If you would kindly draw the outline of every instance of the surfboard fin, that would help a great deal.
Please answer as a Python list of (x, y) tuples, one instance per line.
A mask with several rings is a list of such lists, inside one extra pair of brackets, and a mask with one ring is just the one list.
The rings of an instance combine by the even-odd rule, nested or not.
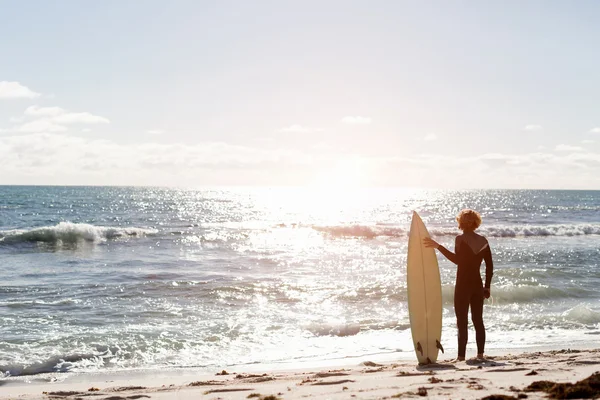
[(441, 350), (442, 353), (444, 353), (444, 349), (442, 345), (439, 340), (436, 339), (436, 347), (440, 350)]
[(421, 345), (419, 341), (417, 344), (417, 352), (418, 350), (421, 354), (422, 356), (423, 354), (423, 350)]

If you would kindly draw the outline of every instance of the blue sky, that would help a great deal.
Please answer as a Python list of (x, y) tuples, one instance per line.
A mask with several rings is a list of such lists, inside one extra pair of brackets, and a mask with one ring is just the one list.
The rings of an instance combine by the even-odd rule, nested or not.
[(453, 188), (600, 188), (600, 74), (599, 29), (600, 3), (592, 1), (504, 1), (490, 2), (444, 1), (141, 1), (0, 1), (0, 184), (220, 185), (419, 186)]

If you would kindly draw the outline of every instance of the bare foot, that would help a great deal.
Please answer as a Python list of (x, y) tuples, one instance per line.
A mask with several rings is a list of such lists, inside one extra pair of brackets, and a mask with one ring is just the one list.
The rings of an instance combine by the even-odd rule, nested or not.
[(483, 353), (479, 353), (478, 355), (477, 353), (477, 359), (482, 360), (486, 359), (485, 358)]

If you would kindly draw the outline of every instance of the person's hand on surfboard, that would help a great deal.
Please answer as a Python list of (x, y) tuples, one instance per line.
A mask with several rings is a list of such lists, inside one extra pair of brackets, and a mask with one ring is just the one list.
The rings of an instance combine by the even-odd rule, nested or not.
[(483, 295), (485, 299), (491, 298), (490, 297), (491, 293), (490, 292), (490, 288), (484, 288), (483, 291)]
[(424, 246), (428, 248), (433, 248), (437, 249), (439, 246), (439, 244), (437, 242), (430, 238), (424, 238), (423, 241)]

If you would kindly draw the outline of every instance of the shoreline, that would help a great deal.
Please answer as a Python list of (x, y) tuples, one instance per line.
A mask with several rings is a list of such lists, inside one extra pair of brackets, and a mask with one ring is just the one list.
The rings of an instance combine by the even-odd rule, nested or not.
[[(516, 398), (532, 382), (544, 380), (575, 383), (600, 370), (600, 348), (569, 349), (564, 347), (542, 350), (537, 348), (527, 352), (491, 351), (483, 362), (471, 358), (464, 362), (454, 362), (450, 354), (442, 355), (435, 365), (418, 366), (415, 359), (382, 360), (377, 357), (343, 363), (309, 366), (291, 362), (283, 368), (274, 368), (261, 365), (231, 367), (226, 369), (227, 374), (220, 375), (221, 371), (206, 372), (187, 368), (177, 369), (143, 370), (84, 373), (57, 373), (0, 379), (0, 400), (21, 399), (27, 400), (48, 399), (74, 400), (90, 395), (95, 400), (119, 400), (144, 398), (161, 399), (231, 398), (242, 399), (255, 392), (264, 397), (272, 395), (282, 399), (310, 397), (321, 398), (350, 398), (419, 397), (419, 390), (434, 398), (480, 398), (499, 394)], [(526, 392), (528, 398), (547, 398), (543, 392)]]

